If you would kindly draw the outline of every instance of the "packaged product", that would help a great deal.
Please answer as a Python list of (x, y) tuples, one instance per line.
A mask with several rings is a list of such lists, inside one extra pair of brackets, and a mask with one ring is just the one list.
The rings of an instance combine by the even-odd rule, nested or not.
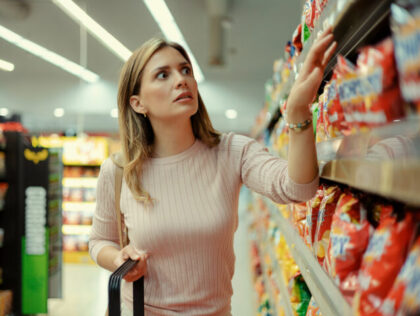
[(283, 235), (279, 234), (276, 240), (276, 247), (275, 249), (276, 253), (276, 257), (281, 263), (283, 278), (287, 285), (292, 278), (298, 273), (299, 269), (294, 260), (290, 252), (289, 248)]
[(314, 298), (315, 297), (312, 297), (309, 303), (307, 311), (306, 316), (322, 316), (320, 309)]
[(319, 211), (324, 194), (324, 190), (322, 184), (318, 189), (316, 194), (314, 198), (306, 203), (308, 203), (306, 218), (306, 225), (304, 237), (305, 243), (311, 250), (314, 243), (318, 217)]
[(304, 4), (302, 18), (301, 22), (302, 26), (302, 38), (301, 42), (304, 44), (309, 38), (314, 28), (315, 16), (315, 1), (313, 0), (306, 0)]
[(341, 82), (354, 73), (353, 66), (343, 58), (339, 56), (337, 60), (337, 63), (333, 71), (332, 79), (324, 88), (324, 96), (323, 119), (325, 131), (328, 138), (334, 138), (344, 134), (348, 134), (351, 129), (351, 124), (354, 120), (351, 116), (353, 112), (347, 108), (345, 112), (344, 106), (341, 104), (339, 91), (338, 89)]
[(7, 191), (8, 187), (8, 183), (4, 182), (0, 182), (0, 210), (1, 212), (4, 208), (6, 196)]
[(416, 105), (418, 111), (420, 111), (420, 7), (417, 1), (405, 1), (404, 5), (397, 5), (402, 1), (397, 1), (397, 4), (391, 4), (391, 25), (395, 47), (395, 57), (399, 75), (399, 79), (402, 95), (405, 100)]
[(317, 223), (313, 247), (314, 254), (316, 255), (321, 265), (322, 265), (326, 254), (328, 249), (329, 239), (330, 235), (330, 231), (333, 215), (335, 211), (338, 200), (341, 194), (341, 189), (337, 186), (330, 186), (324, 188), (324, 195), (320, 207), (317, 219)]
[(350, 192), (345, 192), (340, 196), (335, 213), (334, 212), (331, 228), (330, 241), (326, 258), (326, 267), (328, 272), (339, 287), (347, 299), (351, 300), (357, 288), (357, 274), (361, 265), (363, 255), (368, 245), (371, 227), (367, 219), (367, 213), (365, 208), (363, 208), (359, 200)]
[(306, 316), (307, 311), (309, 303), (311, 298), (311, 294), (301, 274), (299, 273), (290, 281), (288, 287), (290, 295), (290, 299), (292, 307), (297, 316)]
[(323, 113), (325, 98), (325, 93), (323, 93), (319, 96), (318, 103), (316, 114), (316, 127), (315, 125), (316, 133), (316, 143), (321, 142), (326, 140), (327, 138), (326, 136), (324, 122), (323, 117)]
[(419, 236), (411, 249), (405, 262), (397, 277), (397, 278), (392, 288), (380, 309), (383, 316), (404, 315), (420, 315), (420, 236)]
[(0, 290), (0, 315), (8, 315), (12, 313), (12, 312), (13, 292), (10, 290)]
[(361, 267), (359, 271), (358, 279), (360, 287), (355, 296), (354, 302), (355, 308), (362, 316), (367, 315), (377, 315), (399, 272), (405, 260), (408, 250), (410, 240), (411, 240), (414, 228), (412, 215), (408, 212), (403, 219), (398, 222), (396, 216), (391, 216), (383, 220), (373, 234), (371, 238), (367, 249), (363, 257)]
[(302, 202), (304, 203), (294, 204), (291, 206), (292, 210), (293, 218), (293, 223), (296, 229), (301, 237), (304, 238), (305, 233), (307, 208), (307, 202)]
[(365, 115), (361, 117), (362, 122), (358, 124), (364, 124), (368, 126), (377, 126), (403, 117), (405, 113), (398, 83), (398, 78), (396, 66), (394, 58), (394, 46), (391, 38), (387, 38), (375, 46), (367, 46), (362, 49), (357, 60), (357, 72), (362, 80), (363, 88), (363, 107), (361, 110)]
[(299, 24), (293, 34), (292, 39), (292, 43), (294, 46), (296, 50), (297, 54), (301, 54), (299, 53), (301, 52), (303, 47), (302, 42), (302, 24)]
[(315, 14), (314, 21), (315, 19), (314, 24), (316, 25), (319, 19), (319, 18), (328, 2), (328, 0), (315, 0), (315, 11), (314, 16)]

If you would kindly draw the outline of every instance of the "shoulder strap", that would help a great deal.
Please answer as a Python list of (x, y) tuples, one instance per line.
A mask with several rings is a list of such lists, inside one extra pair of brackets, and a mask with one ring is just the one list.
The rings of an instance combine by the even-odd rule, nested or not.
[(121, 249), (128, 244), (128, 240), (125, 226), (123, 217), (121, 212), (120, 203), (121, 189), (122, 185), (123, 171), (121, 155), (120, 153), (116, 153), (110, 156), (116, 167), (115, 170), (115, 183), (114, 187), (115, 191), (115, 208), (118, 226), (119, 241)]

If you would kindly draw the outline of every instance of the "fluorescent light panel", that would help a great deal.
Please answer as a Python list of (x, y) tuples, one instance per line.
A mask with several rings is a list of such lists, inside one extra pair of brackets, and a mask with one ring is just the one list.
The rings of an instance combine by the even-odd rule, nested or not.
[(23, 49), (32, 54), (37, 56), (54, 65), (88, 82), (94, 82), (100, 79), (98, 75), (75, 63), (27, 39), (19, 35), (0, 25), (0, 37), (13, 44)]
[(199, 66), (197, 61), (191, 51), (168, 8), (164, 0), (143, 0), (148, 9), (160, 28), (164, 35), (169, 41), (173, 41), (178, 43), (182, 45), (187, 52), (191, 60), (192, 66), (194, 70), (194, 74), (197, 82), (201, 82), (205, 79), (203, 74)]
[(13, 71), (15, 67), (14, 64), (1, 59), (0, 60), (0, 70), (9, 71), (9, 72)]
[(128, 49), (120, 42), (108, 32), (99, 24), (94, 20), (84, 11), (71, 0), (52, 0), (54, 4), (55, 4), (65, 12), (72, 18), (76, 21), (81, 24), (94, 36), (113, 52), (113, 53), (124, 61), (125, 61), (131, 56), (132, 52)]

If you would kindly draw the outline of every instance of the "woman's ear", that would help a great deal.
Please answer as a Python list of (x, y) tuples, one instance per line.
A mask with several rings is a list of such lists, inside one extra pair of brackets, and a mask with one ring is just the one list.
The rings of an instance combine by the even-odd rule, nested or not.
[(140, 101), (140, 97), (138, 95), (134, 95), (130, 97), (129, 101), (132, 108), (135, 112), (142, 114), (146, 114), (147, 112), (146, 108), (144, 107)]

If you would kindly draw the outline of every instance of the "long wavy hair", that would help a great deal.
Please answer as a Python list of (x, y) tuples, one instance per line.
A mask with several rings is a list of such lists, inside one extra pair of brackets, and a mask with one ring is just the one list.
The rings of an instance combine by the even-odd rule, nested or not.
[[(152, 38), (146, 42), (134, 52), (124, 65), (121, 72), (118, 90), (118, 116), (120, 135), (122, 147), (122, 154), (124, 174), (124, 178), (131, 192), (136, 200), (143, 202), (153, 202), (150, 194), (143, 189), (141, 180), (142, 169), (146, 160), (152, 157), (154, 145), (154, 133), (149, 119), (134, 111), (130, 105), (130, 97), (134, 95), (138, 95), (141, 89), (141, 84), (143, 71), (150, 58), (158, 51), (166, 47), (171, 47), (175, 49), (191, 64), (189, 57), (183, 47), (178, 44), (173, 42), (169, 42), (159, 38)], [(213, 127), (206, 109), (201, 97), (198, 92), (198, 110), (190, 119), (194, 136), (208, 146), (213, 147), (219, 144), (220, 140), (220, 135)]]

